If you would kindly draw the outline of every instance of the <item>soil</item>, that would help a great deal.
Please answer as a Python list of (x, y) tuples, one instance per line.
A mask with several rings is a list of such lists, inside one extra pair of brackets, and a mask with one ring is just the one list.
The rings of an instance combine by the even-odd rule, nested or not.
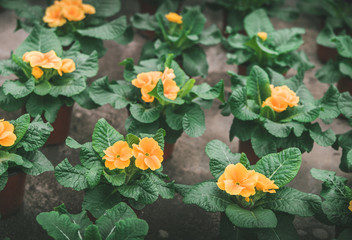
[[(21, 211), (12, 217), (0, 220), (0, 240), (8, 237), (12, 240), (51, 239), (35, 220), (39, 213), (52, 210), (63, 202), (71, 213), (77, 213), (81, 211), (81, 204), (84, 193), (63, 187), (56, 181), (53, 171), (36, 177), (27, 176), (24, 205)], [(218, 233), (220, 213), (208, 213), (196, 206), (183, 204), (181, 196), (177, 195), (174, 200), (166, 200), (160, 199), (154, 204), (146, 207), (141, 217), (149, 223), (149, 233), (146, 239), (153, 240), (163, 239), (178, 240), (198, 239), (205, 240), (215, 240), (220, 238)], [(176, 144), (174, 152), (171, 158), (163, 163), (165, 173), (178, 183), (185, 184), (194, 184), (212, 178), (208, 168), (209, 160), (204, 151), (206, 144), (213, 139), (218, 139), (229, 145), (233, 152), (237, 152), (238, 146), (238, 138), (229, 143), (229, 132), (233, 117), (223, 117), (220, 113), (219, 107), (220, 103), (215, 101), (213, 107), (205, 111), (207, 129), (203, 136), (195, 139), (183, 134)], [(352, 176), (340, 171), (338, 167), (342, 150), (336, 151), (329, 147), (325, 148), (315, 144), (312, 152), (303, 154), (303, 161), (302, 166), (297, 176), (290, 185), (304, 192), (318, 194), (321, 189), (321, 182), (312, 178), (309, 171), (312, 167), (336, 171), (338, 175), (347, 177), (351, 182)], [(83, 109), (76, 104), (73, 110), (71, 126), (69, 135), (81, 143), (91, 141), (91, 136), (94, 126), (98, 119), (104, 118), (121, 133), (125, 133), (124, 124), (127, 114), (127, 110), (117, 110), (109, 106), (104, 106), (94, 110)], [(315, 40), (321, 25), (319, 20), (308, 16), (302, 16), (291, 23), (284, 22), (277, 19), (272, 19), (276, 28), (303, 27), (306, 31), (302, 48), (316, 67), (306, 73), (305, 82), (316, 98), (320, 98), (329, 86), (319, 83), (314, 76), (315, 72), (322, 66), (317, 57), (316, 52), (317, 46)], [(133, 42), (126, 46), (119, 45), (112, 41), (106, 41), (107, 53), (100, 61), (100, 69), (97, 77), (108, 75), (110, 79), (122, 79), (123, 68), (118, 64), (124, 59), (130, 57), (137, 61), (145, 39), (136, 33)], [(16, 16), (14, 12), (6, 10), (0, 14), (0, 59), (7, 59), (25, 38), (27, 33), (20, 31), (14, 32), (16, 25)], [(236, 72), (235, 65), (226, 65), (226, 54), (221, 45), (205, 48), (209, 65), (209, 76), (205, 79), (197, 78), (198, 84), (205, 81), (213, 85), (221, 79), (226, 81), (226, 90), (230, 92), (230, 82), (226, 72), (230, 70)], [(334, 227), (323, 225), (313, 218), (297, 218), (293, 221), (301, 237), (305, 240), (322, 239), (333, 239)], [(78, 151), (69, 148), (63, 144), (56, 146), (45, 146), (42, 151), (55, 166), (66, 157), (73, 165), (78, 163)], [(323, 124), (324, 129), (331, 128), (337, 133), (343, 133), (351, 129), (344, 119), (336, 119), (333, 123), (327, 126)], [(130, 15), (137, 10), (137, 1), (124, 1), (122, 3), (123, 8), (119, 15)], [(213, 12), (207, 9), (206, 14), (209, 23), (214, 22), (221, 26), (221, 11)], [(0, 109), (0, 118), (13, 119), (19, 116), (21, 112), (7, 113)], [(288, 76), (296, 73), (291, 69)], [(1, 85), (5, 78), (0, 78)], [(194, 3), (197, 1), (188, 1)]]

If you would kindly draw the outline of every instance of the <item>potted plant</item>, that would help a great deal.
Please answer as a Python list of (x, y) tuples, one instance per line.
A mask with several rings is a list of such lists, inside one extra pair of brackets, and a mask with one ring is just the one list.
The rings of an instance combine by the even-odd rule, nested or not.
[(0, 87), (0, 107), (6, 111), (14, 111), (21, 108), (32, 116), (43, 115), (44, 119), (53, 124), (54, 131), (48, 141), (48, 144), (52, 144), (63, 143), (67, 136), (69, 130), (69, 126), (73, 104), (76, 102), (81, 106), (90, 109), (97, 106), (90, 99), (88, 95), (86, 82), (87, 78), (95, 76), (98, 70), (98, 57), (95, 51), (89, 55), (78, 52), (77, 43), (68, 51), (63, 51), (59, 39), (52, 30), (40, 26), (36, 26), (31, 33), (12, 55), (10, 59), (6, 60), (0, 61), (0, 75), (6, 76), (12, 74), (16, 75), (17, 79), (13, 80), (6, 80)]
[(314, 65), (310, 63), (305, 53), (296, 51), (303, 43), (301, 35), (305, 33), (305, 30), (301, 28), (283, 29), (275, 30), (267, 14), (264, 9), (257, 9), (244, 18), (244, 26), (247, 36), (239, 33), (231, 34), (226, 41), (229, 53), (227, 55), (229, 64), (235, 64), (239, 65), (239, 69), (238, 73), (245, 76), (250, 70), (253, 65), (258, 65), (263, 68), (269, 67), (278, 72), (285, 73), (291, 68), (306, 70), (314, 67)]
[(64, 204), (57, 207), (54, 211), (41, 213), (36, 218), (38, 223), (47, 231), (48, 235), (57, 240), (62, 239), (70, 239), (74, 240), (83, 239), (136, 239), (134, 240), (144, 239), (148, 232), (148, 225), (146, 221), (138, 218), (132, 209), (122, 202), (109, 209), (105, 209), (104, 215), (97, 219), (95, 223), (92, 223), (85, 210), (78, 214), (72, 214), (68, 212)]
[(174, 54), (176, 59), (188, 75), (205, 77), (208, 72), (208, 64), (206, 59), (206, 55), (203, 49), (199, 46), (200, 44), (208, 46), (220, 43), (221, 39), (221, 32), (214, 24), (204, 30), (206, 19), (199, 7), (185, 7), (180, 15), (174, 12), (163, 13), (162, 11), (157, 13), (153, 16), (146, 14), (137, 14), (133, 17), (132, 22), (133, 26), (138, 29), (153, 31), (156, 33), (157, 37), (153, 42), (146, 42), (142, 50), (141, 59), (159, 58), (170, 53)]
[(132, 134), (128, 134), (124, 137), (111, 126), (107, 123), (105, 119), (100, 119), (95, 126), (92, 137), (92, 141), (81, 145), (71, 138), (68, 138), (66, 142), (69, 147), (80, 149), (80, 159), (81, 163), (75, 166), (71, 165), (67, 158), (55, 167), (55, 175), (58, 182), (65, 187), (69, 187), (78, 191), (85, 190), (86, 192), (83, 204), (83, 209), (88, 210), (96, 219), (104, 214), (105, 210), (110, 208), (121, 202), (126, 202), (135, 209), (140, 210), (147, 204), (151, 204), (157, 200), (159, 195), (163, 198), (169, 199), (174, 197), (174, 182), (165, 182), (164, 179), (168, 179), (167, 175), (163, 174), (161, 163), (163, 160), (164, 134), (164, 130), (160, 129), (154, 134), (140, 134), (137, 136)]
[[(249, 161), (244, 153), (232, 153), (227, 145), (218, 140), (214, 140), (208, 143), (205, 150), (210, 159), (210, 171), (215, 179), (202, 182), (191, 186), (183, 185), (176, 185), (176, 188), (184, 198), (183, 201), (186, 204), (194, 204), (210, 212), (221, 212), (220, 234), (223, 239), (263, 239), (258, 236), (266, 236), (265, 239), (270, 239), (274, 237), (281, 239), (288, 239), (288, 237), (298, 236), (292, 223), (295, 216), (301, 216), (305, 217), (315, 215), (314, 209), (320, 206), (321, 200), (318, 196), (302, 192), (290, 187), (285, 186), (296, 176), (300, 168), (302, 159), (299, 149), (295, 148), (286, 149), (279, 153), (275, 153), (267, 155), (260, 159), (256, 164), (251, 166)], [(246, 238), (238, 237), (245, 234)]]
[(349, 48), (352, 44), (352, 37), (348, 35), (344, 34), (336, 36), (331, 30), (330, 32), (329, 39), (335, 46), (337, 50), (337, 55), (335, 60), (330, 59), (322, 68), (317, 71), (316, 76), (320, 82), (332, 84), (337, 82), (337, 87), (341, 93), (347, 91), (352, 95), (352, 49)]
[(316, 213), (320, 220), (324, 223), (331, 224), (335, 225), (336, 229), (336, 233), (335, 237), (339, 240), (349, 239), (351, 237), (352, 229), (352, 191), (351, 187), (347, 185), (347, 179), (340, 176), (336, 176), (335, 172), (326, 170), (322, 170), (313, 168), (311, 169), (311, 173), (314, 178), (318, 180), (323, 181), (322, 189), (320, 193), (321, 197), (324, 199), (321, 205), (321, 207), (316, 209)]
[(205, 119), (202, 107), (206, 108), (211, 106), (213, 99), (217, 98), (224, 103), (224, 85), (223, 81), (218, 82), (213, 88), (206, 83), (195, 85), (195, 79), (190, 79), (173, 59), (173, 55), (169, 55), (165, 61), (158, 59), (153, 59), (141, 61), (139, 66), (134, 66), (132, 59), (127, 59), (121, 63), (126, 69), (124, 73), (125, 81), (114, 81), (109, 83), (107, 78), (98, 79), (95, 83), (91, 85), (90, 94), (91, 98), (99, 105), (110, 104), (115, 108), (120, 109), (126, 107), (129, 109), (130, 115), (125, 123), (127, 131), (138, 135), (140, 133), (154, 133), (158, 128), (162, 128), (166, 130), (165, 146), (165, 159), (169, 158), (172, 153), (173, 147), (179, 137), (184, 132), (192, 137), (199, 137), (205, 132)]
[[(240, 143), (239, 152), (245, 152), (253, 165), (260, 157), (291, 147), (297, 147), (303, 152), (311, 152), (314, 142), (322, 146), (331, 146), (337, 138), (331, 128), (323, 132), (318, 122), (313, 122), (319, 118), (325, 121), (336, 118), (340, 113), (338, 109), (338, 99), (340, 95), (336, 87), (331, 86), (321, 99), (315, 100), (303, 83), (304, 76), (302, 72), (291, 78), (287, 79), (279, 73), (270, 70), (270, 77), (264, 70), (257, 66), (253, 66), (248, 77), (243, 77), (232, 72), (233, 90), (228, 100), (224, 115), (232, 113), (234, 117), (230, 132), (230, 141), (235, 137), (239, 137)], [(237, 82), (242, 79), (243, 86)]]
[(0, 198), (0, 216), (5, 217), (11, 215), (19, 209), (23, 201), (26, 174), (33, 175), (35, 176), (47, 171), (52, 171), (53, 167), (49, 160), (38, 149), (42, 147), (45, 143), (50, 134), (53, 129), (49, 123), (44, 123), (38, 115), (31, 123), (29, 114), (25, 114), (15, 120), (11, 121), (0, 120)]
[(326, 62), (331, 59), (335, 60), (338, 54), (337, 53), (335, 43), (331, 39), (332, 35), (348, 34), (351, 35), (352, 33), (352, 6), (349, 1), (341, 0), (311, 0), (305, 1), (300, 0), (302, 1), (298, 1), (297, 5), (301, 12), (308, 14), (316, 15), (321, 18), (322, 29), (317, 37), (317, 55), (321, 61)]
[[(120, 11), (121, 4), (120, 0), (84, 0), (84, 4), (82, 0), (55, 0), (53, 4), (44, 8), (39, 5), (31, 5), (26, 1), (16, 2), (9, 0), (1, 0), (0, 4), (6, 8), (15, 10), (18, 16), (17, 26), (16, 30), (21, 29), (30, 32), (35, 25), (39, 24), (53, 30), (58, 36), (62, 45), (67, 49), (75, 42), (78, 42), (79, 50), (87, 54), (91, 54), (95, 49), (100, 57), (104, 56), (106, 51), (103, 45), (103, 40), (114, 40), (121, 44), (127, 44), (132, 40), (133, 36), (132, 28), (128, 28), (125, 16), (110, 21), (111, 17)], [(52, 3), (54, 1), (47, 1)]]
[(283, 7), (285, 0), (249, 0), (217, 0), (207, 3), (211, 9), (222, 9), (223, 21), (223, 32), (229, 34), (236, 33), (244, 30), (244, 25), (243, 20), (246, 15), (257, 9), (262, 8), (266, 10), (270, 16), (279, 18), (285, 21), (291, 21), (297, 18), (299, 14), (295, 8)]

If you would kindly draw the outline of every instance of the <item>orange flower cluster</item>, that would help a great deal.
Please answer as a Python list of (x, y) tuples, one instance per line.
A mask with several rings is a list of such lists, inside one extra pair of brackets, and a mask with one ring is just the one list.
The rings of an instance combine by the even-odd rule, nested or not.
[(247, 198), (255, 194), (256, 190), (264, 192), (275, 193), (275, 189), (278, 189), (278, 186), (274, 184), (274, 181), (269, 179), (261, 173), (258, 173), (253, 170), (248, 170), (240, 163), (235, 164), (237, 165), (231, 164), (225, 168), (225, 172), (219, 177), (217, 184), (220, 189), (225, 191), (231, 195), (239, 195), (243, 197)]
[(0, 145), (6, 147), (12, 146), (15, 142), (17, 138), (15, 134), (14, 133), (14, 128), (13, 124), (9, 123), (8, 121), (4, 121), (3, 119), (1, 120), (0, 121)]
[(271, 97), (268, 98), (263, 102), (262, 107), (267, 106), (271, 107), (275, 112), (282, 112), (286, 110), (288, 106), (289, 107), (297, 106), (299, 101), (299, 97), (298, 96), (297, 97), (295, 92), (294, 92), (285, 85), (283, 86), (274, 87), (273, 85), (270, 86), (271, 90)]
[(175, 77), (174, 70), (167, 67), (166, 68), (163, 73), (159, 71), (154, 71), (143, 73), (138, 74), (136, 79), (132, 80), (132, 85), (136, 86), (137, 88), (141, 88), (142, 99), (146, 102), (152, 102), (154, 101), (154, 97), (149, 95), (148, 93), (152, 91), (155, 87), (159, 80), (160, 79), (161, 79), (164, 87), (164, 96), (172, 100), (175, 100), (180, 89), (176, 84), (174, 80)]
[(140, 140), (139, 144), (133, 144), (133, 150), (129, 147), (127, 142), (123, 141), (118, 141), (112, 146), (107, 148), (104, 152), (106, 155), (102, 158), (106, 160), (104, 165), (111, 170), (116, 169), (124, 169), (130, 165), (130, 158), (134, 156), (136, 158), (135, 162), (135, 166), (143, 170), (147, 170), (149, 168), (153, 171), (160, 168), (163, 160), (163, 152), (160, 147), (157, 141), (152, 138), (147, 137)]
[(23, 56), (22, 58), (24, 62), (29, 62), (29, 63), (32, 68), (32, 75), (37, 79), (39, 79), (44, 73), (42, 69), (40, 68), (49, 69), (56, 69), (61, 77), (63, 72), (64, 73), (68, 73), (72, 72), (76, 69), (74, 61), (71, 59), (62, 59), (57, 56), (55, 52), (56, 51), (51, 50), (50, 52), (44, 53), (37, 51), (26, 52)]
[(174, 12), (171, 12), (165, 15), (165, 16), (168, 21), (171, 22), (179, 24), (182, 24), (183, 23), (182, 18), (183, 17), (178, 14)]
[(43, 21), (48, 24), (49, 27), (59, 27), (64, 25), (67, 21), (81, 21), (86, 17), (85, 14), (95, 14), (95, 9), (92, 5), (88, 4), (83, 4), (81, 0), (63, 0), (59, 1), (55, 1), (54, 4), (48, 7), (45, 12), (45, 16), (43, 17)]

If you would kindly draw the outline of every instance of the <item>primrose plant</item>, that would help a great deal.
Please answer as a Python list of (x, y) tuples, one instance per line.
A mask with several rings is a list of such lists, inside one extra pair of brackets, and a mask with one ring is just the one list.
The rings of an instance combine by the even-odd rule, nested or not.
[(205, 52), (199, 45), (200, 44), (208, 46), (220, 43), (221, 39), (221, 32), (214, 24), (204, 30), (206, 19), (199, 7), (185, 7), (181, 15), (174, 12), (167, 12), (163, 11), (155, 13), (155, 17), (148, 14), (136, 14), (133, 18), (133, 26), (138, 29), (144, 30), (155, 31), (157, 38), (152, 42), (147, 42), (142, 51), (141, 59), (159, 58), (168, 54), (173, 53), (178, 61), (183, 67), (185, 71), (188, 75), (205, 77), (208, 73), (208, 65)]
[(142, 209), (146, 204), (150, 204), (156, 201), (159, 195), (164, 198), (169, 199), (174, 197), (174, 183), (163, 181), (169, 177), (162, 173), (162, 168), (164, 140), (164, 130), (160, 129), (154, 134), (141, 134), (138, 136), (128, 133), (125, 137), (118, 132), (103, 119), (99, 119), (93, 131), (92, 141), (81, 145), (70, 137), (66, 142), (69, 147), (80, 149), (80, 164), (72, 166), (67, 158), (55, 168), (55, 173), (57, 181), (62, 185), (66, 187), (70, 187), (78, 191), (85, 189), (86, 193), (83, 204), (83, 209), (88, 210), (94, 217), (99, 218), (108, 209), (120, 202), (128, 202), (134, 209)]
[(341, 232), (338, 240), (346, 240), (351, 237), (352, 229), (352, 191), (351, 187), (347, 185), (347, 179), (340, 176), (336, 176), (336, 173), (332, 171), (323, 170), (312, 168), (311, 173), (314, 178), (318, 180), (323, 181), (323, 185), (320, 194), (323, 199), (321, 206), (322, 207), (317, 209), (317, 215), (320, 216), (319, 220), (326, 224), (332, 224), (339, 228), (341, 228)]
[[(225, 213), (222, 217), (221, 235), (232, 236), (226, 239), (264, 239), (259, 237), (264, 234), (269, 240), (273, 236), (278, 236), (282, 239), (288, 239), (293, 236), (298, 236), (292, 223), (295, 216), (314, 216), (314, 210), (320, 206), (321, 200), (317, 195), (301, 192), (293, 188), (285, 186), (297, 175), (301, 165), (301, 152), (296, 148), (292, 148), (286, 149), (279, 153), (275, 153), (267, 155), (260, 159), (255, 166), (251, 166), (247, 157), (244, 153), (232, 153), (228, 146), (219, 140), (214, 140), (208, 143), (205, 150), (210, 159), (210, 171), (215, 179), (207, 181), (191, 186), (181, 185), (177, 185), (176, 188), (184, 197), (184, 203), (189, 204), (194, 204), (208, 211)], [(246, 236), (246, 238), (236, 238), (242, 235), (246, 231), (250, 232), (250, 236)]]
[[(295, 76), (289, 79), (278, 73), (270, 70), (270, 77), (264, 70), (255, 65), (251, 70), (249, 76), (245, 77), (232, 73), (233, 90), (228, 100), (227, 105), (223, 112), (224, 115), (232, 113), (234, 117), (230, 132), (230, 137), (231, 141), (236, 135), (241, 141), (250, 141), (256, 155), (259, 157), (291, 147), (297, 147), (303, 152), (311, 152), (314, 142), (322, 146), (330, 146), (335, 143), (336, 137), (334, 133), (331, 129), (323, 132), (319, 124), (315, 120), (320, 118), (326, 122), (329, 122), (340, 114), (338, 106), (338, 101), (340, 94), (333, 84), (321, 99), (315, 100), (312, 95), (303, 83), (304, 73), (300, 72)], [(238, 83), (244, 83), (243, 87)]]
[(301, 28), (283, 29), (275, 30), (267, 14), (264, 9), (258, 9), (246, 16), (244, 20), (244, 28), (247, 35), (237, 33), (230, 35), (226, 42), (230, 53), (227, 54), (229, 64), (236, 64), (245, 66), (248, 72), (253, 65), (258, 65), (263, 68), (269, 67), (278, 72), (285, 73), (291, 68), (306, 70), (314, 67), (314, 65), (310, 63), (305, 53), (296, 51), (303, 43), (301, 35), (305, 33), (305, 30)]
[(86, 78), (95, 76), (98, 70), (98, 59), (96, 51), (88, 56), (79, 52), (75, 45), (68, 51), (63, 51), (59, 40), (52, 30), (36, 26), (25, 40), (16, 50), (12, 55), (10, 59), (0, 61), (0, 75), (7, 76), (13, 74), (18, 78), (14, 80), (6, 80), (0, 87), (0, 107), (6, 111), (14, 111), (25, 107), (28, 113), (33, 117), (43, 114), (46, 120), (52, 123), (56, 120), (57, 113), (62, 106), (71, 106), (76, 102), (83, 107), (88, 108), (93, 108), (97, 106), (88, 98)]
[(65, 239), (76, 240), (96, 240), (100, 239), (109, 240), (117, 239), (122, 240), (132, 239), (137, 240), (142, 240), (148, 234), (148, 224), (143, 220), (138, 218), (132, 209), (125, 203), (120, 203), (106, 210), (102, 216), (98, 218), (95, 222), (91, 222), (85, 210), (78, 214), (70, 214), (63, 204), (53, 210), (55, 211), (40, 213), (36, 218), (38, 223), (47, 231), (48, 235), (57, 240)]
[(35, 176), (47, 171), (53, 171), (54, 169), (50, 161), (38, 149), (42, 147), (45, 143), (50, 134), (53, 129), (49, 123), (44, 123), (39, 116), (31, 122), (29, 114), (25, 114), (15, 120), (11, 121), (0, 120), (0, 133), (1, 137), (0, 142), (0, 191), (5, 188), (8, 178), (8, 174), (20, 171), (30, 175), (34, 175)]
[(174, 60), (172, 55), (169, 55), (165, 61), (158, 59), (152, 59), (141, 61), (138, 66), (134, 66), (132, 59), (127, 59), (121, 63), (125, 66), (124, 76), (126, 81), (114, 81), (109, 83), (107, 78), (103, 78), (96, 81), (90, 88), (90, 95), (97, 104), (102, 105), (109, 103), (114, 107), (119, 109), (127, 106), (131, 114), (126, 121), (126, 127), (127, 131), (135, 134), (144, 133), (153, 133), (159, 128), (165, 129), (166, 133), (165, 141), (169, 144), (174, 144), (184, 131), (191, 137), (199, 137), (205, 132), (205, 119), (202, 107), (206, 108), (211, 106), (213, 100), (217, 98), (224, 103), (224, 82), (220, 81), (213, 87), (206, 83), (195, 85), (195, 79), (190, 79)]
[(84, 0), (64, 0), (46, 1), (53, 3), (45, 8), (40, 5), (31, 5), (25, 0), (16, 1), (8, 0), (1, 0), (0, 5), (9, 9), (15, 10), (18, 16), (17, 29), (23, 29), (29, 33), (35, 25), (41, 25), (51, 29), (56, 33), (59, 38), (62, 46), (70, 47), (74, 42), (78, 42), (79, 50), (86, 54), (90, 54), (95, 50), (101, 58), (107, 52), (103, 45), (103, 40), (114, 40), (120, 43), (125, 44), (132, 40), (133, 36), (133, 30), (127, 27), (127, 21), (125, 16), (110, 21), (109, 19), (119, 12), (121, 7), (121, 0)]

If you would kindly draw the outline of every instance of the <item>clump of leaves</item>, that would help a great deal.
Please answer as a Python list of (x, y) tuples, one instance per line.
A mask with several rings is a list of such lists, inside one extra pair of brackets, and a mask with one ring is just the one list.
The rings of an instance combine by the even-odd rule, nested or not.
[[(0, 87), (0, 107), (7, 111), (14, 111), (19, 109), (24, 106), (28, 113), (33, 117), (44, 114), (45, 119), (51, 123), (55, 121), (59, 109), (64, 105), (71, 106), (76, 102), (81, 106), (89, 109), (97, 107), (89, 98), (87, 90), (87, 78), (95, 76), (98, 70), (98, 57), (95, 51), (89, 55), (81, 54), (75, 43), (69, 51), (63, 51), (59, 39), (52, 30), (40, 26), (36, 26), (22, 44), (16, 50), (12, 55), (10, 59), (0, 61), (0, 75), (7, 76), (13, 74), (18, 78), (14, 80), (6, 80)], [(43, 69), (44, 75), (37, 80), (32, 74), (32, 67), (28, 62), (24, 62), (22, 57), (26, 52), (37, 51), (45, 53), (53, 50), (59, 57), (72, 59), (76, 67), (75, 71), (69, 73), (65, 73), (61, 76), (54, 70)]]
[[(296, 51), (303, 43), (301, 35), (305, 33), (305, 29), (299, 28), (285, 29), (275, 30), (267, 14), (264, 9), (258, 9), (246, 16), (244, 20), (244, 28), (247, 35), (236, 33), (230, 35), (226, 42), (230, 53), (227, 54), (229, 64), (235, 64), (247, 66), (247, 70), (248, 72), (253, 65), (258, 65), (263, 68), (269, 67), (280, 73), (284, 73), (291, 68), (306, 70), (314, 67), (314, 65), (310, 63), (305, 53)], [(267, 37), (260, 37), (258, 33), (266, 33)]]
[[(264, 70), (255, 65), (251, 70), (249, 76), (244, 77), (233, 73), (231, 78), (233, 90), (230, 96), (223, 112), (226, 115), (232, 113), (234, 117), (230, 132), (230, 140), (237, 136), (241, 141), (246, 141), (250, 140), (255, 153), (259, 157), (276, 152), (280, 149), (285, 149), (291, 147), (297, 147), (303, 152), (311, 152), (314, 142), (322, 146), (331, 146), (337, 138), (331, 128), (323, 132), (319, 124), (314, 120), (319, 119), (329, 122), (340, 114), (338, 106), (338, 101), (341, 96), (335, 86), (331, 86), (322, 98), (318, 100), (315, 99), (303, 83), (304, 74), (301, 72), (289, 79), (270, 69), (270, 77)], [(263, 106), (263, 102), (271, 96), (271, 92), (270, 83), (274, 86), (286, 86), (294, 92), (299, 98), (299, 102), (297, 106), (289, 107), (284, 111), (280, 112), (276, 112), (269, 106)]]
[[(262, 239), (261, 236), (266, 236), (265, 239), (269, 239), (274, 236), (284, 240), (294, 236), (298, 237), (292, 222), (295, 216), (312, 216), (315, 214), (314, 209), (318, 208), (321, 204), (321, 199), (317, 196), (313, 194), (308, 194), (286, 186), (297, 174), (300, 168), (302, 159), (299, 149), (295, 148), (286, 149), (279, 153), (270, 154), (265, 156), (258, 161), (256, 165), (250, 166), (249, 161), (244, 153), (232, 153), (228, 146), (219, 140), (213, 140), (206, 145), (206, 153), (210, 159), (210, 171), (215, 179), (199, 183), (193, 186), (179, 185), (175, 186), (184, 197), (184, 203), (189, 204), (194, 204), (210, 212), (224, 212), (226, 216), (222, 220), (221, 235), (231, 236), (233, 239), (247, 232), (246, 229), (250, 228), (250, 239)], [(273, 192), (265, 192), (257, 189), (255, 194), (248, 198), (240, 195), (232, 195), (220, 189), (219, 185), (216, 181), (221, 177), (225, 170), (231, 164), (241, 164), (248, 170), (253, 170), (257, 173), (262, 174), (280, 188)], [(236, 175), (232, 177), (236, 180)]]
[(107, 123), (105, 119), (100, 119), (95, 126), (92, 137), (92, 142), (80, 144), (71, 138), (66, 139), (66, 143), (70, 148), (80, 149), (80, 165), (72, 166), (67, 158), (55, 167), (55, 175), (58, 182), (65, 187), (69, 187), (78, 191), (85, 190), (86, 192), (83, 205), (83, 209), (90, 211), (94, 217), (98, 218), (103, 214), (105, 210), (112, 207), (118, 203), (123, 201), (128, 202), (133, 208), (140, 209), (146, 205), (155, 202), (159, 196), (166, 199), (170, 199), (174, 197), (174, 182), (164, 182), (168, 180), (168, 176), (162, 173), (162, 167), (154, 171), (150, 169), (142, 170), (135, 166), (135, 158), (132, 157), (130, 165), (123, 169), (115, 169), (111, 170), (105, 166), (103, 158), (105, 154), (105, 150), (118, 141), (126, 141), (131, 148), (140, 142), (140, 138), (151, 137), (157, 141), (163, 151), (164, 145), (164, 130), (160, 129), (154, 134), (140, 134), (137, 136), (132, 134), (122, 135)]
[(48, 235), (57, 240), (63, 239), (80, 240), (94, 240), (102, 239), (110, 240), (114, 239), (125, 240), (129, 239), (142, 240), (148, 234), (148, 225), (146, 221), (138, 218), (132, 209), (125, 203), (120, 203), (110, 208), (105, 210), (103, 215), (96, 220), (94, 225), (90, 220), (85, 210), (78, 214), (70, 214), (67, 210), (64, 204), (57, 207), (55, 211), (40, 213), (36, 219), (41, 226), (47, 231)]
[(16, 136), (16, 140), (13, 145), (8, 147), (0, 146), (0, 192), (5, 187), (8, 179), (8, 173), (16, 170), (20, 170), (27, 174), (36, 176), (47, 171), (53, 171), (54, 169), (50, 161), (38, 149), (44, 145), (50, 135), (50, 132), (54, 130), (49, 123), (44, 123), (40, 117), (36, 117), (31, 123), (29, 114), (25, 114), (17, 119), (9, 122), (14, 126), (14, 133)]
[(180, 60), (186, 73), (192, 76), (200, 76), (205, 77), (208, 73), (208, 64), (206, 59), (206, 55), (203, 49), (199, 46), (200, 44), (208, 46), (220, 43), (221, 39), (221, 32), (214, 24), (204, 30), (206, 19), (199, 7), (185, 7), (181, 14), (182, 18), (182, 23), (169, 22), (164, 15), (170, 12), (176, 11), (177, 5), (173, 4), (168, 8), (160, 8), (154, 16), (152, 16), (146, 13), (137, 13), (132, 20), (133, 26), (138, 29), (152, 31), (156, 33), (157, 37), (154, 41), (145, 43), (142, 52), (141, 59), (159, 58), (171, 53), (174, 53), (176, 59)]

